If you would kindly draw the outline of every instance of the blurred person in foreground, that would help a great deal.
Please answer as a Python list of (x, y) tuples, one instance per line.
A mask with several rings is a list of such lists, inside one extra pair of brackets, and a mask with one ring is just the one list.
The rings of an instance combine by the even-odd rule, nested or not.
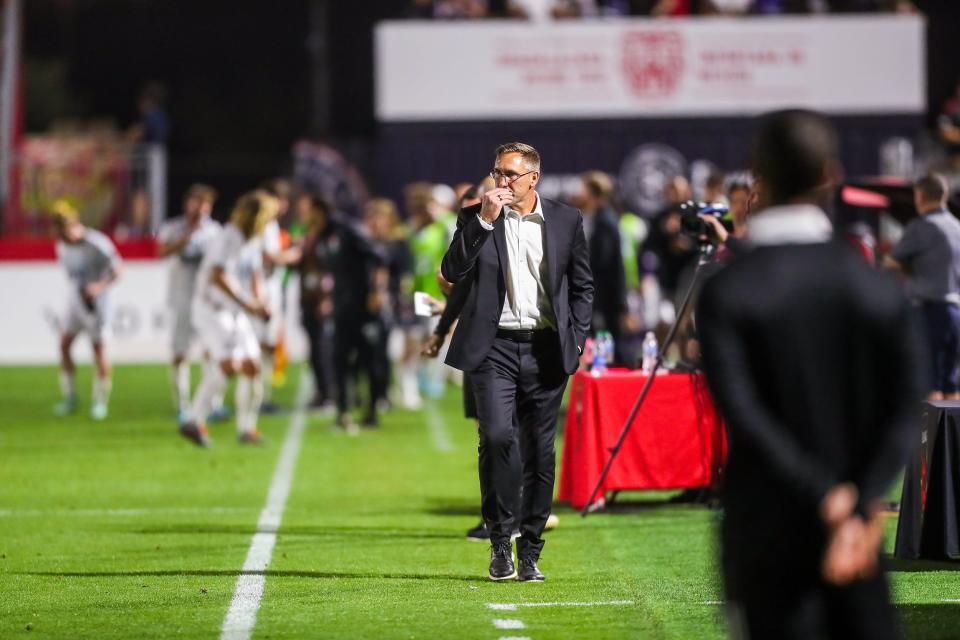
[(214, 397), (223, 393), (229, 379), (238, 374), (236, 416), (238, 440), (241, 444), (263, 444), (263, 439), (256, 426), (262, 396), (260, 346), (251, 321), (251, 317), (270, 318), (264, 293), (261, 237), (266, 224), (277, 216), (279, 208), (276, 198), (261, 189), (241, 195), (234, 207), (230, 220), (208, 247), (200, 266), (192, 312), (203, 346), (216, 366), (207, 367), (197, 389), (186, 421), (180, 424), (180, 434), (200, 446), (210, 446), (211, 442), (205, 424)]
[(109, 335), (111, 318), (110, 289), (121, 273), (122, 262), (116, 247), (106, 235), (79, 222), (77, 210), (64, 200), (57, 200), (51, 210), (53, 225), (57, 238), (56, 253), (59, 261), (66, 269), (70, 285), (65, 312), (60, 324), (60, 382), (62, 399), (54, 408), (54, 413), (59, 417), (75, 412), (77, 405), (75, 382), (75, 365), (71, 354), (73, 342), (79, 333), (86, 332), (90, 335), (95, 367), (92, 395), (91, 418), (102, 421), (108, 414), (108, 404), (111, 386), (111, 367), (105, 344)]
[(909, 222), (901, 239), (884, 258), (884, 265), (909, 273), (909, 294), (919, 309), (926, 336), (932, 386), (927, 396), (929, 400), (960, 399), (958, 391), (958, 358), (960, 354), (960, 222), (947, 208), (947, 184), (943, 176), (934, 173), (920, 178), (914, 185), (914, 201), (918, 216)]
[(161, 258), (170, 258), (167, 297), (171, 320), (171, 379), (178, 419), (184, 422), (190, 402), (190, 365), (187, 359), (194, 332), (194, 326), (191, 309), (196, 286), (198, 272), (206, 250), (219, 233), (220, 225), (211, 219), (211, 213), (218, 193), (211, 187), (200, 183), (191, 186), (184, 196), (181, 215), (164, 222), (158, 232), (158, 252)]
[[(492, 175), (497, 187), (484, 193), (481, 204), (460, 211), (456, 233), (442, 261), (442, 277), (455, 285), (464, 278), (473, 280), (445, 361), (470, 375), (480, 424), (479, 465), (483, 516), (490, 529), (491, 549), (489, 577), (493, 580), (543, 581), (538, 563), (544, 542), (541, 537), (552, 506), (556, 457), (554, 444), (558, 411), (569, 375), (577, 368), (592, 316), (593, 284), (581, 213), (569, 206), (540, 198), (535, 189), (541, 174), (540, 154), (530, 145), (517, 142), (498, 146)], [(518, 489), (510, 461), (513, 444), (519, 438), (522, 463), (522, 512), (519, 519), (513, 503)], [(521, 534), (518, 544), (519, 572), (514, 565), (510, 535), (517, 524)]]
[(731, 262), (705, 283), (696, 315), (708, 383), (728, 427), (729, 453), (723, 494), (724, 516), (721, 528), (721, 557), (730, 627), (734, 638), (859, 638), (877, 640), (897, 637), (895, 617), (879, 562), (882, 529), (879, 501), (905, 462), (920, 401), (917, 339), (908, 305), (893, 277), (870, 268), (855, 251), (832, 237), (832, 225), (820, 207), (840, 178), (836, 133), (820, 114), (797, 110), (772, 113), (762, 119), (754, 146), (754, 167), (758, 193), (757, 210), (747, 219), (747, 236), (755, 248)]

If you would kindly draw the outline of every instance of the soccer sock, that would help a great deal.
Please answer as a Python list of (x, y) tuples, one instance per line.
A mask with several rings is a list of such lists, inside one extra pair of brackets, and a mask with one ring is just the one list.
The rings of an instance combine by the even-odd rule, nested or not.
[[(208, 411), (218, 411), (223, 408), (224, 400), (223, 394), (226, 386), (225, 382), (224, 385), (211, 397), (208, 408)], [(211, 370), (221, 371), (218, 363), (217, 363), (210, 359), (206, 359), (204, 367), (205, 373)]]
[(92, 395), (94, 403), (100, 403), (107, 404), (109, 401), (109, 397), (112, 386), (112, 381), (109, 376), (103, 377), (96, 375), (95, 374), (93, 382), (93, 388)]
[(60, 387), (63, 398), (67, 399), (71, 399), (75, 398), (75, 376), (74, 372), (61, 370), (59, 376)]
[(227, 379), (222, 370), (218, 365), (207, 367), (195, 396), (191, 410), (191, 419), (198, 425), (204, 424), (209, 413), (213, 399), (217, 395), (221, 396), (227, 383)]
[(264, 395), (264, 387), (269, 385), (269, 379), (261, 374), (257, 374), (250, 379), (250, 385), (251, 389), (250, 394), (248, 410), (248, 422), (249, 430), (256, 430), (257, 421)]
[(251, 396), (251, 379), (244, 375), (242, 375), (237, 378), (235, 389), (235, 398), (236, 420), (238, 435), (242, 435), (252, 429), (252, 425), (250, 421), (249, 408)]
[(262, 386), (262, 394), (263, 402), (269, 403), (272, 399), (273, 375), (275, 355), (272, 349), (264, 349), (262, 353), (262, 370), (266, 375), (261, 375), (263, 381)]
[(178, 410), (185, 410), (189, 407), (190, 401), (190, 367), (188, 362), (185, 361), (171, 367), (171, 378), (176, 406)]

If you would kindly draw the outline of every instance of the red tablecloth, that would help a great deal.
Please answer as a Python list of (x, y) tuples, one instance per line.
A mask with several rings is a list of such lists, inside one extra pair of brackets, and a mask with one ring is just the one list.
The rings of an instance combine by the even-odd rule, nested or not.
[[(657, 376), (611, 469), (598, 496), (617, 490), (675, 489), (707, 486), (713, 482), (724, 458), (725, 442), (722, 425), (702, 376), (698, 374), (666, 374)], [(646, 379), (643, 373), (625, 370), (608, 372), (596, 377), (585, 371), (578, 371), (573, 379), (566, 420), (558, 499), (580, 509), (585, 505), (627, 417)]]

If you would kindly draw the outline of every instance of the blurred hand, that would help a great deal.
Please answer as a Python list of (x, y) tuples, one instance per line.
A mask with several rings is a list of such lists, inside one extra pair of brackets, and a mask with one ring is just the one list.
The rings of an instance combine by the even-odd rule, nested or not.
[(628, 311), (621, 314), (621, 326), (625, 332), (623, 333), (632, 334), (639, 333), (642, 328), (639, 318)]
[(88, 283), (82, 290), (82, 296), (85, 302), (90, 303), (96, 298), (103, 293), (106, 288), (106, 284), (99, 282)]
[(858, 494), (856, 487), (851, 483), (842, 483), (834, 486), (828, 491), (822, 500), (820, 507), (820, 516), (829, 531), (837, 527), (850, 517), (856, 505)]
[(367, 298), (367, 311), (372, 314), (376, 314), (379, 313), (383, 306), (383, 294), (377, 290), (369, 291)]
[(246, 303), (245, 310), (252, 315), (259, 317), (265, 320), (269, 320), (270, 316), (270, 312), (266, 305), (261, 300), (251, 300)]
[(508, 188), (495, 188), (485, 192), (482, 199), (480, 215), (483, 220), (489, 224), (493, 224), (500, 215), (504, 206), (510, 204), (513, 200), (513, 194)]
[(436, 275), (437, 282), (441, 289), (444, 294), (449, 295), (449, 294), (453, 287), (453, 283), (446, 280), (443, 276), (439, 268)]
[(879, 548), (882, 540), (883, 525), (879, 504), (873, 505), (866, 520), (858, 514), (853, 513), (857, 498), (857, 491), (850, 483), (844, 483), (834, 487), (827, 493), (821, 505), (821, 516), (827, 528), (828, 538), (821, 569), (824, 581), (839, 586), (871, 577), (876, 574)]
[(430, 308), (432, 315), (437, 315), (442, 314), (447, 304), (443, 301), (438, 300), (430, 295), (424, 294), (424, 300)]
[(437, 358), (439, 351), (443, 344), (444, 338), (433, 333), (425, 342), (421, 351), (421, 356), (429, 358)]
[(710, 226), (718, 240), (722, 243), (726, 241), (729, 235), (729, 233), (716, 216), (708, 214), (701, 214), (700, 217)]

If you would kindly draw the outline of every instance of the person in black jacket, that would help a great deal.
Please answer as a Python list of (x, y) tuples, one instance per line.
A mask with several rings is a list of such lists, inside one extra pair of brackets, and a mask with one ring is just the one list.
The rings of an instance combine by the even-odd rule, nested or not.
[(786, 111), (769, 115), (761, 121), (754, 151), (759, 203), (747, 222), (747, 238), (755, 248), (731, 261), (704, 285), (696, 315), (708, 383), (728, 428), (729, 452), (723, 494), (725, 512), (721, 530), (722, 564), (730, 624), (736, 638), (895, 638), (896, 626), (885, 580), (877, 565), (882, 527), (878, 503), (905, 462), (922, 393), (919, 382), (918, 341), (907, 302), (894, 279), (873, 269), (843, 243), (833, 241), (831, 223), (819, 206), (839, 174), (835, 132), (823, 117), (808, 111)]
[[(446, 363), (471, 375), (480, 423), (479, 464), (483, 515), (491, 530), (490, 579), (544, 580), (537, 563), (543, 546), (542, 533), (552, 506), (555, 472), (555, 439), (557, 416), (568, 376), (576, 370), (592, 316), (593, 284), (581, 215), (576, 209), (539, 197), (535, 189), (540, 177), (540, 156), (532, 146), (518, 142), (498, 146), (492, 175), (497, 185), (484, 194), (481, 204), (460, 211), (456, 232), (440, 266), (444, 279), (455, 284), (466, 277), (473, 281), (447, 354)], [(519, 437), (523, 471), (521, 536), (518, 542), (519, 572), (514, 566), (510, 536), (516, 517), (512, 499), (518, 489), (510, 463), (510, 450)]]
[(606, 330), (614, 340), (615, 362), (628, 366), (634, 365), (625, 355), (621, 338), (627, 310), (626, 280), (621, 251), (621, 241), (618, 216), (610, 206), (610, 199), (613, 193), (613, 182), (605, 173), (598, 171), (588, 171), (581, 176), (582, 189), (574, 203), (582, 210), (584, 231), (589, 248), (591, 269), (594, 279), (593, 332)]

